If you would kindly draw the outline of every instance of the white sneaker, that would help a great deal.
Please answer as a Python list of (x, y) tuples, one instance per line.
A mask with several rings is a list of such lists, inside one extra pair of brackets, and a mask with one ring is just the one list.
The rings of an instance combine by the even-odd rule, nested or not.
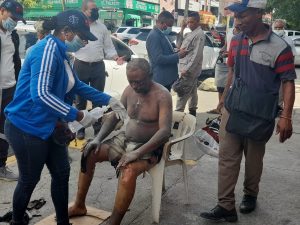
[(11, 181), (17, 181), (18, 179), (18, 175), (11, 171), (7, 166), (2, 166), (4, 167), (0, 167), (0, 180)]

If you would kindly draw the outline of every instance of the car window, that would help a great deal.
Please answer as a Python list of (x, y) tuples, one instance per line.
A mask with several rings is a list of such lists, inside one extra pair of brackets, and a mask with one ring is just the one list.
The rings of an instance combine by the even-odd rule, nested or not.
[(37, 42), (37, 37), (36, 32), (35, 32), (17, 31), (20, 40), (19, 49), (20, 58), (23, 59), (25, 58), (26, 50)]
[(133, 55), (133, 54), (132, 50), (121, 41), (114, 38), (112, 38), (112, 41), (117, 52), (118, 56), (125, 56), (125, 60), (128, 61), (131, 59), (131, 55)]
[(139, 28), (131, 28), (128, 32), (128, 34), (138, 34), (140, 30)]
[(293, 32), (288, 32), (288, 36), (293, 36)]
[(300, 32), (295, 32), (295, 36), (300, 36)]
[(136, 38), (137, 40), (146, 41), (147, 38), (150, 32), (150, 29), (149, 31), (141, 32), (136, 36)]
[(295, 39), (294, 41), (294, 45), (298, 47), (300, 47), (300, 37), (299, 39)]
[(125, 28), (117, 28), (119, 29), (115, 32), (117, 33), (121, 33), (125, 31), (127, 29)]

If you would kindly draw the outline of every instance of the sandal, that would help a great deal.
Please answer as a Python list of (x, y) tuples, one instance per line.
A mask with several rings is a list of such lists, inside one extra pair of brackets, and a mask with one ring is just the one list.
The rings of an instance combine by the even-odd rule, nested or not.
[(45, 205), (46, 201), (44, 198), (41, 198), (37, 200), (34, 200), (30, 202), (29, 203), (27, 207), (28, 210), (36, 209), (37, 210), (41, 208)]

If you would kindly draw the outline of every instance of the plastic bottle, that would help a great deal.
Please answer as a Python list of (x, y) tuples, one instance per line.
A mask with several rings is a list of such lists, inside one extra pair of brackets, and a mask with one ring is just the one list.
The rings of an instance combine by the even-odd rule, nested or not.
[[(94, 117), (98, 119), (99, 119), (103, 116), (104, 112), (109, 108), (107, 106), (103, 106), (101, 107), (97, 107), (93, 109), (90, 111), (88, 112)], [(69, 121), (68, 125), (70, 129), (73, 133), (75, 133), (82, 128), (84, 127), (79, 123), (79, 122), (75, 120), (76, 121), (70, 122)]]

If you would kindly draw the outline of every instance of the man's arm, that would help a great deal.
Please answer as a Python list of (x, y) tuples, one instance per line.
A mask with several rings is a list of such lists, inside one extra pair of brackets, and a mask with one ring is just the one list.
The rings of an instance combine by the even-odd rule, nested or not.
[(232, 84), (234, 74), (233, 67), (228, 67), (227, 79), (225, 87), (221, 98), (218, 104), (217, 108), (219, 111), (223, 108), (226, 95), (227, 95), (229, 89)]
[(279, 142), (283, 142), (292, 136), (292, 129), (293, 131), (292, 124), (292, 115), (293, 107), (295, 99), (295, 85), (294, 80), (292, 81), (288, 81), (282, 82), (284, 108), (280, 116), (280, 118), (277, 124), (276, 134), (280, 133), (279, 138)]

